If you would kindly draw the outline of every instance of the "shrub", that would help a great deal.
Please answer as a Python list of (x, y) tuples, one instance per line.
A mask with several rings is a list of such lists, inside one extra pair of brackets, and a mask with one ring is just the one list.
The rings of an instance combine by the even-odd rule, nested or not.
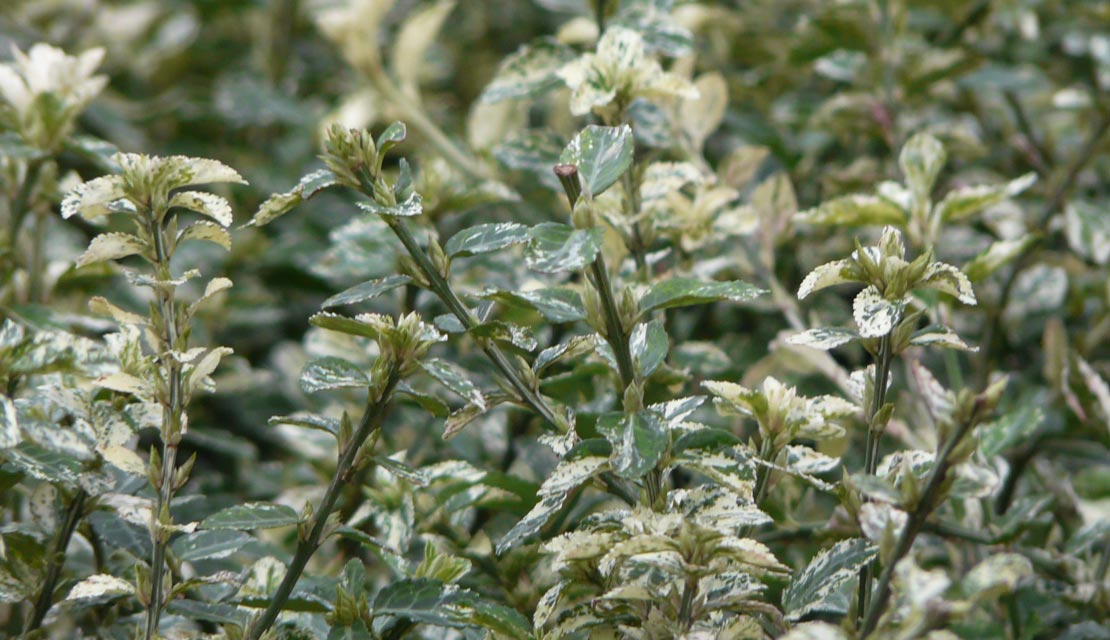
[(4, 203), (0, 291), (0, 628), (11, 637), (442, 638), (786, 638), (1103, 638), (1110, 617), (1109, 398), (1106, 357), (1110, 85), (1106, 7), (1081, 3), (735, 3), (658, 0), (195, 2), (168, 3), (15, 3), (9, 10), (13, 59), (0, 67), (0, 198)]

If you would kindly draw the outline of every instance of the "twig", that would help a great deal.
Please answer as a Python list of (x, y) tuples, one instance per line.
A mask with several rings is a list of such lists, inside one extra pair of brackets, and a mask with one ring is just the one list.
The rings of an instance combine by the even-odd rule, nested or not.
[(83, 513), (85, 503), (88, 495), (83, 489), (79, 489), (67, 510), (65, 520), (58, 531), (50, 554), (47, 560), (47, 569), (40, 592), (35, 602), (33, 611), (23, 634), (25, 638), (40, 627), (53, 602), (53, 595), (61, 571), (64, 566), (66, 550)]
[(390, 372), (378, 399), (369, 403), (350, 441), (340, 456), (334, 476), (313, 516), (312, 526), (307, 536), (299, 537), (294, 556), (282, 580), (262, 615), (248, 625), (243, 637), (248, 640), (258, 640), (274, 622), (288, 599), (311, 557), (318, 548), (341, 490), (349, 481), (355, 459), (368, 437), (379, 430), (390, 405), (393, 391), (399, 379), (396, 366)]

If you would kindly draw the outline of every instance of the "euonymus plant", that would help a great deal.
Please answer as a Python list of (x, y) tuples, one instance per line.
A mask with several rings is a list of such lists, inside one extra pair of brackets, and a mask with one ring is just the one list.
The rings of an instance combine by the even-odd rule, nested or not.
[(1085, 2), (748, 2), (648, 0), (327, 0), (119, 2), (15, 2), (0, 13), (0, 39), (12, 42), (0, 78), (0, 636), (25, 638), (616, 639), (1105, 639), (1110, 621), (1110, 288), (1110, 38), (1110, 8)]

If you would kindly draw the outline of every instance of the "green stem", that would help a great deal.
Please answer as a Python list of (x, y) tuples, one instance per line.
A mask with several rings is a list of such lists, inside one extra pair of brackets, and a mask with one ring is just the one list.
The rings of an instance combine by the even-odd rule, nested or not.
[[(156, 637), (165, 595), (163, 584), (165, 572), (165, 559), (170, 533), (162, 524), (170, 522), (169, 510), (175, 489), (176, 458), (181, 437), (184, 412), (184, 397), (182, 367), (172, 352), (185, 350), (186, 344), (179, 344), (183, 333), (178, 325), (178, 316), (174, 290), (160, 287), (157, 292), (162, 324), (160, 337), (163, 342), (162, 364), (166, 372), (169, 396), (163, 407), (163, 419), (161, 435), (163, 446), (160, 484), (157, 488), (156, 501), (151, 517), (151, 530), (153, 546), (151, 562), (151, 590), (144, 637), (148, 640)], [(155, 248), (155, 272), (159, 280), (171, 280), (170, 257), (162, 224), (164, 213), (157, 215), (148, 207), (146, 223)]]
[[(421, 248), (403, 220), (396, 217), (384, 217), (384, 219), (419, 267), (427, 280), (432, 291), (447, 307), (468, 331), (477, 326), (479, 322), (455, 293), (450, 285)], [(526, 383), (513, 364), (495, 344), (486, 340), (478, 339), (479, 346), (525, 403), (538, 413), (546, 422), (556, 429), (560, 429), (564, 421), (560, 420), (554, 410), (542, 397), (539, 393)]]
[[(880, 448), (883, 431), (875, 428), (874, 419), (885, 403), (887, 384), (892, 357), (889, 333), (881, 338), (876, 364), (872, 399), (867, 418), (868, 429), (865, 456), (865, 474), (874, 475), (877, 469)], [(870, 601), (872, 590), (872, 577), (876, 564), (874, 560), (861, 567), (859, 574), (857, 606), (857, 617), (862, 620)]]
[(45, 269), (45, 243), (46, 227), (48, 222), (46, 212), (41, 210), (35, 213), (34, 227), (32, 241), (32, 251), (30, 264), (28, 269), (29, 275), (28, 298), (31, 303), (42, 303), (46, 300), (43, 281)]
[(974, 421), (969, 419), (960, 424), (957, 430), (944, 445), (937, 457), (919, 501), (909, 516), (892, 553), (881, 574), (861, 625), (860, 637), (865, 638), (873, 632), (891, 594), (891, 583), (895, 569), (898, 563), (909, 551), (914, 541), (938, 503), (944, 482), (952, 465), (951, 458), (953, 452), (972, 428)]
[(35, 601), (33, 612), (23, 633), (24, 638), (40, 627), (53, 602), (53, 594), (59, 577), (64, 565), (66, 550), (83, 513), (87, 495), (84, 490), (79, 489), (66, 512), (66, 517), (55, 538), (50, 555), (47, 559), (47, 568), (41, 589)]
[[(628, 345), (628, 337), (625, 333), (613, 292), (612, 286), (602, 253), (600, 249), (590, 268), (594, 287), (601, 299), (605, 317), (607, 341), (613, 349), (622, 383), (622, 389), (627, 389), (635, 380), (634, 369)], [(576, 165), (560, 164), (554, 167), (554, 172), (561, 182), (572, 211), (576, 205), (581, 195), (581, 188)]]
[(379, 398), (369, 403), (350, 441), (340, 455), (335, 473), (313, 517), (312, 526), (307, 536), (299, 537), (294, 556), (283, 578), (262, 615), (250, 623), (243, 637), (247, 640), (258, 640), (274, 623), (293, 590), (311, 557), (319, 547), (335, 504), (344, 486), (350, 481), (354, 463), (363, 444), (369, 436), (379, 430), (388, 411), (393, 391), (399, 379), (397, 368), (392, 368)]
[(45, 162), (45, 157), (31, 159), (28, 163), (24, 178), (15, 199), (11, 202), (10, 216), (9, 241), (14, 249), (18, 235), (24, 220), (30, 208), (30, 201), (42, 167)]

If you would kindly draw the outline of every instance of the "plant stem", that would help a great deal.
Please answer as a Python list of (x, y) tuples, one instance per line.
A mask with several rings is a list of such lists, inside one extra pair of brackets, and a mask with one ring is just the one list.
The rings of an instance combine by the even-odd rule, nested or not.
[[(187, 345), (181, 344), (183, 333), (179, 325), (175, 294), (172, 288), (160, 287), (156, 289), (161, 319), (162, 362), (168, 384), (168, 398), (164, 401), (161, 437), (163, 445), (161, 477), (156, 496), (156, 503), (151, 516), (151, 529), (153, 546), (151, 565), (151, 591), (144, 638), (148, 640), (156, 637), (165, 595), (162, 582), (165, 574), (165, 553), (169, 540), (169, 531), (164, 528), (163, 522), (170, 523), (169, 509), (175, 489), (176, 458), (184, 424), (184, 397), (182, 368), (173, 351), (184, 351)], [(155, 250), (154, 272), (159, 280), (171, 280), (170, 257), (163, 227), (164, 211), (158, 216), (148, 207), (146, 211), (147, 225)]]
[[(479, 322), (455, 293), (448, 282), (439, 272), (419, 245), (404, 221), (395, 217), (384, 217), (385, 220), (420, 268), (432, 291), (458, 319), (468, 331), (477, 326)], [(554, 428), (559, 429), (563, 423), (552, 408), (539, 393), (528, 385), (505, 354), (494, 343), (479, 338), (479, 346), (525, 403), (538, 413), (542, 418)]]
[[(600, 249), (589, 269), (593, 277), (593, 284), (601, 299), (606, 323), (606, 338), (613, 350), (617, 361), (623, 389), (627, 389), (635, 380), (633, 364), (628, 347), (628, 337), (625, 333), (613, 292), (607, 268)], [(561, 182), (572, 211), (576, 205), (581, 194), (581, 188), (576, 165), (560, 164), (554, 167), (554, 172)]]
[(24, 177), (16, 197), (11, 203), (10, 214), (9, 241), (14, 249), (16, 241), (26, 215), (30, 208), (31, 196), (45, 160), (43, 157), (31, 159), (28, 163)]
[(50, 555), (47, 559), (47, 569), (40, 592), (35, 601), (33, 612), (23, 633), (24, 637), (40, 627), (53, 602), (53, 594), (64, 563), (66, 550), (83, 513), (85, 503), (88, 495), (83, 489), (79, 489), (74, 497), (67, 510), (65, 520), (56, 535)]
[(257, 640), (272, 626), (292, 592), (308, 562), (319, 546), (334, 507), (343, 487), (349, 482), (356, 457), (368, 437), (379, 430), (389, 408), (393, 391), (399, 379), (398, 371), (392, 367), (379, 398), (369, 403), (350, 441), (340, 455), (335, 473), (314, 515), (311, 528), (305, 537), (299, 537), (294, 556), (282, 580), (262, 615), (250, 623), (243, 637), (247, 640)]
[(39, 210), (35, 215), (32, 242), (32, 250), (30, 264), (28, 268), (29, 275), (28, 298), (31, 303), (43, 303), (45, 299), (45, 292), (43, 288), (43, 279), (45, 268), (45, 238), (47, 222), (47, 216), (45, 211)]
[[(868, 413), (868, 427), (865, 457), (865, 474), (874, 475), (877, 469), (881, 440), (883, 431), (875, 428), (874, 419), (885, 403), (887, 385), (892, 357), (889, 333), (881, 338), (879, 350), (877, 355), (872, 400)], [(872, 589), (871, 584), (876, 562), (873, 560), (860, 568), (859, 575), (857, 611), (858, 618), (862, 620), (870, 601)]]
[(865, 638), (874, 630), (890, 596), (891, 590), (891, 582), (896, 565), (909, 551), (914, 541), (924, 526), (927, 519), (935, 508), (939, 499), (942, 486), (952, 465), (950, 458), (953, 452), (970, 431), (975, 421), (969, 419), (962, 422), (957, 430), (944, 445), (937, 457), (919, 501), (909, 516), (889, 560), (883, 570), (862, 622), (860, 637)]

